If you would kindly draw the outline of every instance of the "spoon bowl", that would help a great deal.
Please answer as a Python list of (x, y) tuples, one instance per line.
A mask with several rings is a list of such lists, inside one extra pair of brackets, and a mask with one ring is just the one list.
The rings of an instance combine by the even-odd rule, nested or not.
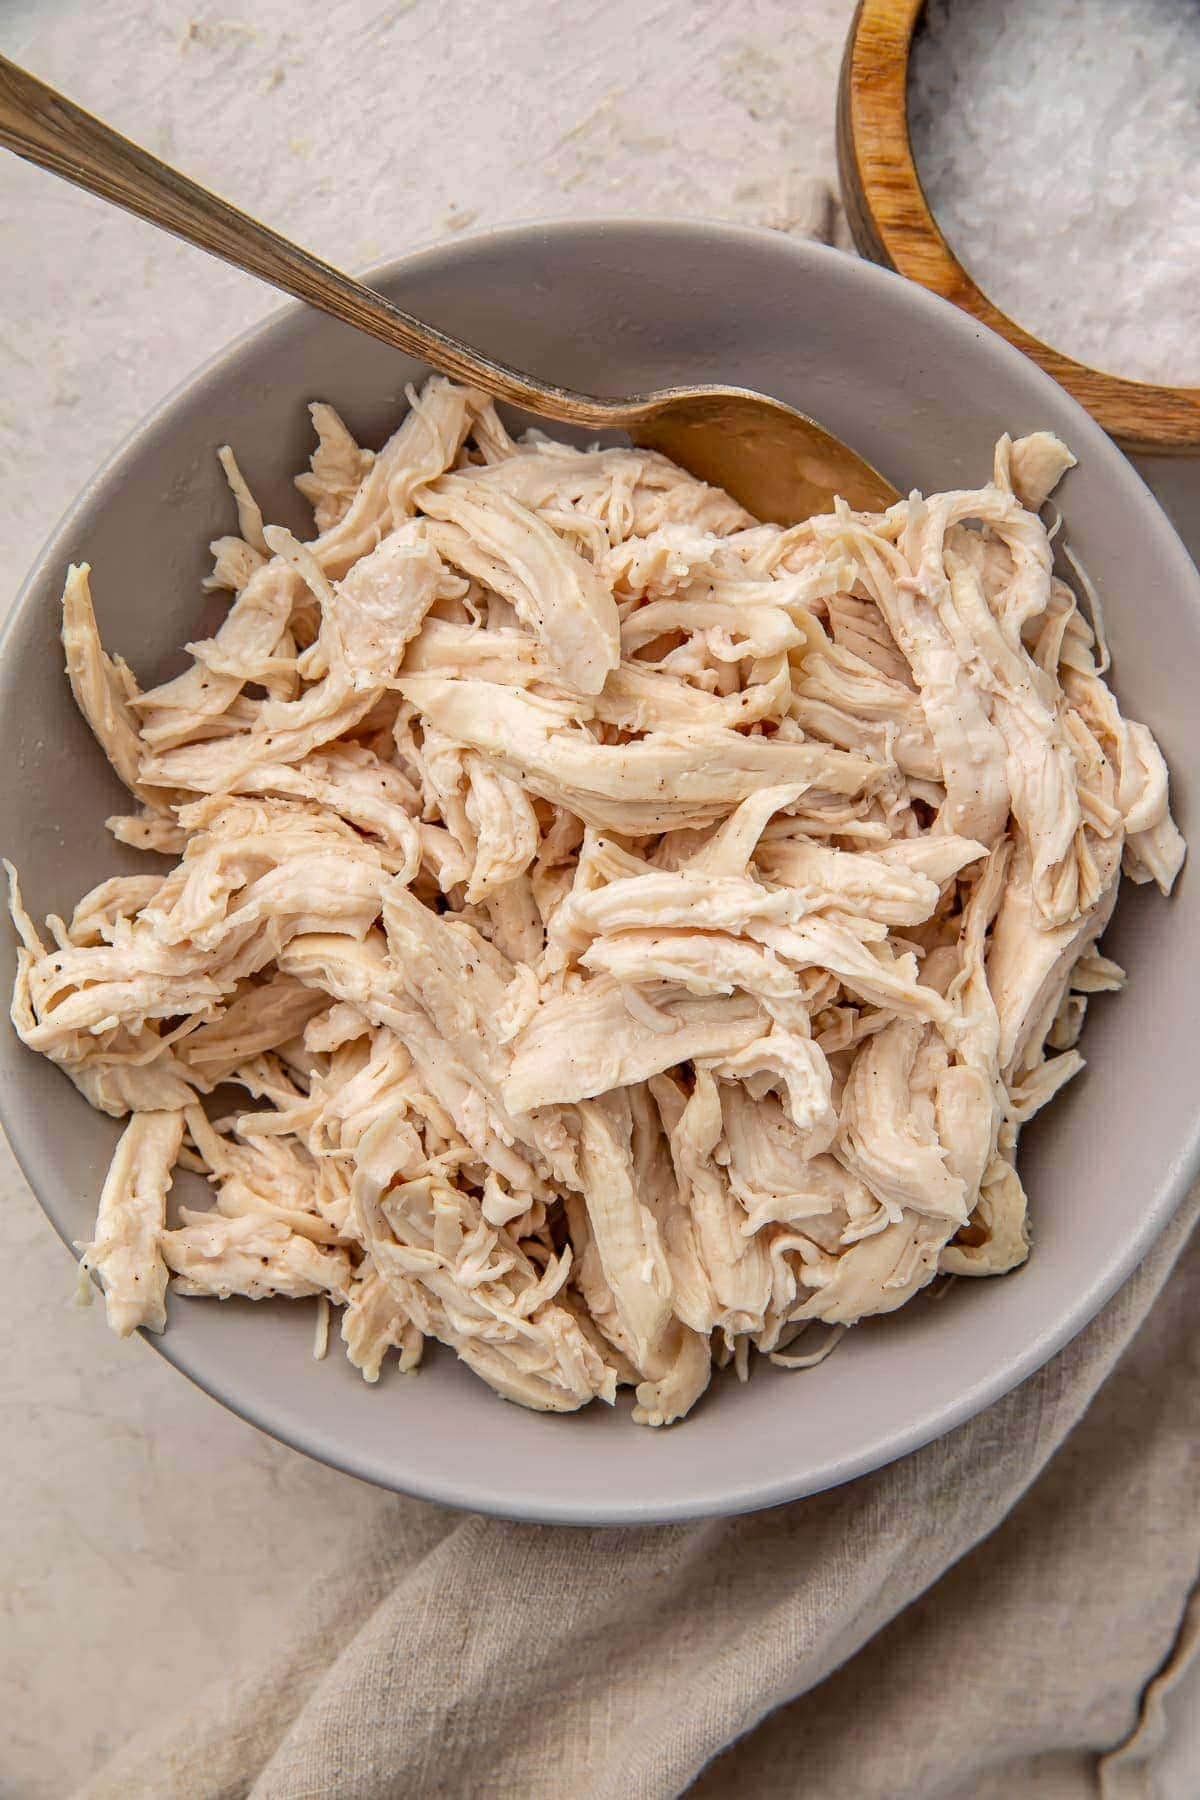
[(759, 520), (786, 525), (829, 510), (834, 497), (841, 497), (855, 510), (882, 511), (899, 498), (897, 491), (877, 470), (810, 418), (783, 403), (746, 389), (712, 387), (664, 390), (647, 398), (645, 416), (626, 427), (637, 446), (658, 451), (705, 481), (725, 489)]

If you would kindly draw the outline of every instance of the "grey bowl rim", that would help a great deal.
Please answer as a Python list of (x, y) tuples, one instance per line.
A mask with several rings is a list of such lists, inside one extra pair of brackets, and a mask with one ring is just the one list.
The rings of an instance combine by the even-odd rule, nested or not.
[[(1042, 1332), (950, 1403), (897, 1430), (857, 1456), (836, 1458), (799, 1476), (764, 1484), (731, 1481), (717, 1504), (684, 1501), (664, 1507), (652, 1501), (502, 1502), (484, 1490), (404, 1471), (403, 1479), (373, 1462), (368, 1450), (356, 1456), (323, 1441), (319, 1426), (308, 1432), (281, 1426), (250, 1400), (233, 1396), (173, 1351), (170, 1334), (137, 1333), (190, 1383), (248, 1424), (318, 1462), (388, 1491), (461, 1510), (518, 1522), (581, 1527), (663, 1526), (700, 1519), (743, 1515), (809, 1497), (876, 1471), (955, 1430), (1019, 1387), (1083, 1330), (1125, 1283), (1166, 1228), (1200, 1169), (1200, 1103), (1190, 1136), (1174, 1159), (1172, 1178), (1157, 1191), (1118, 1257)], [(990, 340), (989, 349), (1076, 413), (1073, 443), (1101, 453), (1128, 489), (1128, 504), (1151, 507), (1171, 540), (1181, 585), (1200, 603), (1200, 572), (1142, 475), (1079, 402), (1007, 340), (941, 297), (890, 270), (835, 248), (766, 228), (699, 216), (618, 214), (582, 217), (555, 216), (490, 226), (431, 241), (372, 265), (358, 278), (370, 285), (383, 284), (417, 266), (453, 257), (459, 247), (499, 241), (536, 241), (539, 237), (622, 232), (661, 237), (699, 235), (764, 243), (798, 261), (835, 258), (856, 272), (849, 278), (885, 290), (920, 310), (936, 312), (951, 337)], [(305, 303), (288, 299), (237, 335), (182, 378), (125, 433), (58, 518), (19, 589), (0, 633), (0, 711), (15, 685), (9, 643), (69, 528), (114, 478), (146, 432), (165, 423), (178, 402), (236, 358), (307, 310)], [(59, 1238), (78, 1259), (77, 1247), (39, 1192), (32, 1165), (13, 1134), (14, 1114), (0, 1087), (0, 1125), (31, 1192)]]

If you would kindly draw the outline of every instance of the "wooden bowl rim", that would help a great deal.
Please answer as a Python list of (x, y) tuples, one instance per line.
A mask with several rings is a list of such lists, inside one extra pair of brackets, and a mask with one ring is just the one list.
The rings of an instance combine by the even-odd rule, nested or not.
[(1182, 453), (1200, 449), (1200, 388), (1143, 383), (1097, 370), (1054, 349), (1017, 324), (987, 297), (952, 251), (930, 211), (916, 168), (908, 127), (907, 86), (912, 43), (926, 0), (860, 0), (849, 33), (841, 70), (838, 107), (838, 156), (847, 217), (859, 251), (957, 304), (1026, 353), (1063, 386), (1127, 449)]

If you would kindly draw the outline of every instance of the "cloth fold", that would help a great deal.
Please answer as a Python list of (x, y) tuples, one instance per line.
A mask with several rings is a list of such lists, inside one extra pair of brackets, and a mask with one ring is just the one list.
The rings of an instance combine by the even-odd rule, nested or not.
[(837, 1490), (752, 1516), (655, 1529), (571, 1530), (507, 1524), (398, 1498), (375, 1530), (311, 1582), (271, 1661), (238, 1673), (127, 1748), (83, 1791), (88, 1800), (306, 1800), (475, 1799), (669, 1800), (682, 1795), (916, 1800), (1154, 1795), (1148, 1748), (1099, 1760), (1137, 1729), (1143, 1689), (1189, 1635), (1180, 1629), (1200, 1557), (1195, 1485), (1200, 1424), (1200, 1246), (1186, 1242), (1200, 1203), (1199, 1186), (1137, 1272), (1092, 1324), (1043, 1370), (975, 1420), (899, 1462)]

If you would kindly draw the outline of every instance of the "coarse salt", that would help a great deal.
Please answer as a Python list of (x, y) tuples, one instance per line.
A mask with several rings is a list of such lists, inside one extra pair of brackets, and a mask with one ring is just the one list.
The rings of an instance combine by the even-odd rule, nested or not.
[(1186, 385), (1200, 382), (1200, 8), (1196, 0), (960, 0), (932, 0), (914, 46), (910, 77), (909, 120), (916, 165), (931, 209), (951, 247), (990, 300), (1046, 343), (1093, 366), (1136, 379)]

